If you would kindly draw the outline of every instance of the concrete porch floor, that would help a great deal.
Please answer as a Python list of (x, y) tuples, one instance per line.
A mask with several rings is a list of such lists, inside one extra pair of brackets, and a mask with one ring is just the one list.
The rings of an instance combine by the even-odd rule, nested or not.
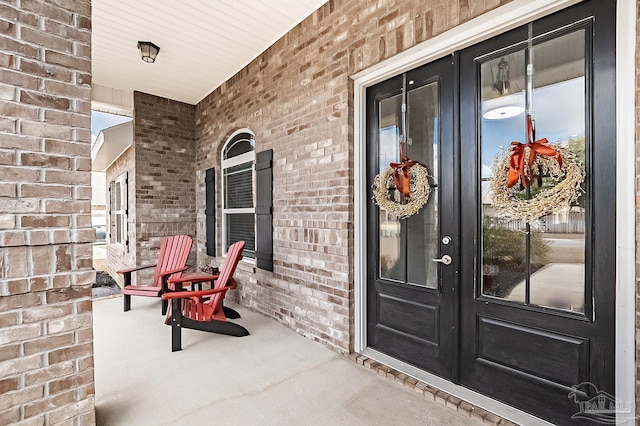
[(386, 378), (333, 352), (320, 344), (303, 337), (272, 320), (241, 307), (237, 308), (243, 317), (236, 321), (250, 330), (251, 336), (239, 338), (183, 329), (183, 351), (172, 353), (170, 347), (170, 327), (165, 325), (160, 314), (160, 299), (132, 298), (132, 310), (124, 313), (122, 296), (94, 300), (94, 339), (97, 426), (122, 425), (302, 425), (458, 425), (481, 424), (477, 420), (434, 401), (430, 401), (394, 380)]

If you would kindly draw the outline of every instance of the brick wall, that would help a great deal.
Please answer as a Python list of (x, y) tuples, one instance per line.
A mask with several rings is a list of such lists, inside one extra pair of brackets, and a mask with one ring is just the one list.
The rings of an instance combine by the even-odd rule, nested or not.
[(95, 424), (94, 405), (93, 352), (91, 288), (96, 276), (92, 268), (92, 241), (96, 238), (91, 223), (90, 151), (91, 5), (89, 0), (46, 2), (34, 0), (0, 1), (0, 202), (0, 371), (0, 425), (26, 420), (24, 424)]
[[(194, 169), (195, 147), (195, 106), (139, 92), (134, 92), (134, 108), (135, 184), (130, 186), (135, 187), (135, 229), (136, 241), (131, 243), (131, 248), (135, 247), (137, 264), (152, 263), (156, 260), (161, 238), (170, 235), (185, 234), (195, 237), (195, 178)], [(153, 270), (138, 274), (140, 279), (148, 279)]]
[[(136, 263), (136, 254), (135, 249), (137, 236), (135, 230), (135, 216), (136, 212), (135, 199), (135, 183), (136, 179), (135, 168), (135, 147), (131, 146), (106, 170), (106, 181), (108, 186), (110, 182), (119, 177), (124, 173), (127, 173), (128, 179), (128, 202), (129, 214), (127, 218), (129, 245), (125, 245), (114, 243), (115, 239), (113, 237), (109, 238), (109, 232), (113, 235), (115, 231), (115, 227), (110, 218), (108, 218), (107, 261), (107, 265), (106, 270), (117, 282), (120, 286), (124, 286), (123, 276), (116, 273), (117, 270), (133, 267)], [(110, 200), (109, 192), (107, 192), (107, 213), (109, 212)], [(136, 284), (136, 274), (132, 275), (132, 284)]]
[[(215, 166), (220, 180), (220, 151), (230, 134), (241, 128), (248, 128), (255, 133), (256, 151), (274, 148), (274, 272), (255, 271), (247, 266), (240, 268), (238, 297), (243, 303), (286, 324), (303, 335), (322, 342), (338, 351), (351, 351), (353, 283), (353, 161), (352, 84), (348, 76), (507, 2), (496, 0), (448, 2), (434, 0), (406, 1), (339, 0), (329, 2), (287, 34), (245, 68), (200, 102), (197, 107), (197, 218), (199, 262), (216, 263), (206, 256), (205, 242), (204, 187), (204, 170)], [(217, 239), (220, 254), (221, 230), (218, 224)]]

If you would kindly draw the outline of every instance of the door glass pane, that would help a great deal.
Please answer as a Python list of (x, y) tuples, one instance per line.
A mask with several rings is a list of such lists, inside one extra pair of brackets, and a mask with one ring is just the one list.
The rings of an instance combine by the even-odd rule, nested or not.
[(525, 50), (519, 50), (485, 62), (481, 64), (481, 94), (482, 98), (481, 139), (482, 251), (482, 294), (491, 296), (510, 299), (517, 299), (511, 293), (515, 287), (526, 279), (526, 242), (525, 223), (515, 220), (505, 220), (492, 206), (492, 197), (489, 185), (492, 175), (492, 168), (495, 158), (503, 155), (510, 145), (511, 141), (522, 141), (525, 133), (525, 117), (524, 113), (525, 101)]
[[(529, 224), (529, 237), (526, 222), (503, 219), (492, 207), (488, 181), (491, 176), (492, 157), (503, 156), (511, 141), (526, 142), (524, 105), (525, 71), (525, 49), (481, 64), (482, 92), (482, 151), (483, 294), (536, 305), (584, 313), (585, 291), (585, 206), (586, 192), (572, 205)], [(531, 115), (535, 122), (535, 140), (547, 138), (550, 143), (560, 145), (574, 152), (584, 164), (586, 147), (585, 31), (581, 30), (535, 44), (530, 52), (533, 64), (531, 106)], [(555, 182), (544, 175), (541, 179), (542, 186), (532, 185), (529, 193), (522, 189), (522, 198), (535, 197), (536, 193), (552, 188)], [(499, 84), (500, 65), (508, 64), (509, 85)], [(504, 105), (512, 109), (497, 110)]]
[[(436, 288), (438, 281), (438, 265), (430, 259), (438, 257), (439, 249), (438, 222), (438, 193), (437, 189), (438, 175), (438, 117), (439, 113), (438, 92), (438, 83), (434, 82), (409, 91), (407, 95), (407, 134), (410, 139), (406, 154), (410, 159), (418, 161), (434, 176), (430, 183), (432, 190), (427, 204), (416, 214), (404, 220), (399, 220), (380, 209), (379, 217), (380, 277), (416, 285)], [(380, 101), (379, 134), (380, 147), (379, 156), (379, 170), (384, 170), (389, 164), (400, 160), (399, 145), (401, 130), (401, 95), (397, 95)], [(395, 191), (395, 199), (400, 199), (399, 191)]]
[(407, 233), (407, 282), (436, 289), (438, 281), (438, 264), (431, 259), (439, 257), (438, 200), (438, 141), (439, 137), (438, 126), (439, 109), (438, 94), (438, 83), (434, 82), (408, 92), (408, 114), (407, 127), (411, 143), (408, 147), (408, 156), (426, 167), (433, 178), (430, 182), (432, 189), (428, 203), (416, 214), (406, 219)]
[[(533, 82), (533, 109), (536, 119), (536, 139), (546, 137), (549, 141), (569, 148), (585, 164), (585, 107), (585, 30), (580, 30), (533, 46), (534, 77)], [(538, 262), (532, 265), (530, 288), (530, 300), (532, 304), (580, 312), (584, 312), (585, 292), (585, 199), (589, 194), (583, 193), (576, 203), (554, 214), (548, 215), (536, 226), (532, 226), (532, 236), (542, 244), (540, 250), (547, 254), (539, 256)], [(583, 183), (583, 191), (587, 189)]]
[[(380, 277), (405, 282), (405, 259), (401, 236), (401, 221), (391, 216), (386, 211), (379, 209), (379, 253)], [(392, 162), (398, 161), (399, 155), (398, 149), (401, 121), (400, 113), (402, 100), (400, 94), (380, 101), (379, 106), (379, 171), (383, 170)]]

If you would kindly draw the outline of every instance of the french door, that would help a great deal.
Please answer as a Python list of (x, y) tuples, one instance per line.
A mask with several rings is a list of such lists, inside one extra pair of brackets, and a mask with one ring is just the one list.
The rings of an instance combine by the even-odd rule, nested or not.
[[(406, 219), (398, 219), (372, 204), (368, 205), (368, 295), (368, 345), (396, 358), (448, 378), (454, 378), (457, 362), (451, 355), (457, 353), (457, 330), (455, 326), (457, 313), (455, 288), (457, 260), (448, 265), (436, 259), (457, 259), (458, 234), (455, 183), (453, 129), (454, 94), (453, 89), (453, 62), (451, 58), (444, 58), (368, 89), (368, 138), (367, 151), (369, 188), (373, 183), (374, 176), (392, 163), (401, 161), (400, 142), (406, 140), (406, 156), (428, 168), (431, 191), (428, 202), (418, 213)], [(397, 192), (390, 197), (400, 197)]]
[[(367, 176), (370, 187), (376, 174), (399, 159), (399, 141), (408, 140), (408, 156), (426, 167), (432, 176), (430, 199), (418, 214), (398, 220), (371, 202), (367, 212), (367, 345), (373, 349), (559, 425), (615, 419), (615, 410), (605, 408), (595, 417), (583, 410), (593, 401), (615, 402), (615, 52), (615, 1), (590, 0), (546, 17), (369, 88), (367, 94)], [(580, 165), (572, 172), (585, 175), (572, 200), (548, 199), (553, 210), (537, 220), (512, 217), (498, 201), (499, 188), (493, 185), (513, 142), (526, 143), (529, 137), (527, 116), (532, 119), (536, 140), (544, 138), (567, 153)], [(516, 187), (515, 201), (529, 209), (542, 209), (540, 193), (553, 190), (561, 181), (539, 169), (530, 187)]]

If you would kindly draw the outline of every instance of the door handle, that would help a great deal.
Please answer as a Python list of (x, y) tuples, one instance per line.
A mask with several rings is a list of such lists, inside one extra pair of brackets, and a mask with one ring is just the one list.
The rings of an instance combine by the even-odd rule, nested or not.
[(431, 259), (435, 262), (439, 262), (444, 264), (445, 265), (449, 265), (452, 263), (452, 259), (451, 256), (447, 255), (445, 255), (441, 257), (443, 258), (437, 259)]

